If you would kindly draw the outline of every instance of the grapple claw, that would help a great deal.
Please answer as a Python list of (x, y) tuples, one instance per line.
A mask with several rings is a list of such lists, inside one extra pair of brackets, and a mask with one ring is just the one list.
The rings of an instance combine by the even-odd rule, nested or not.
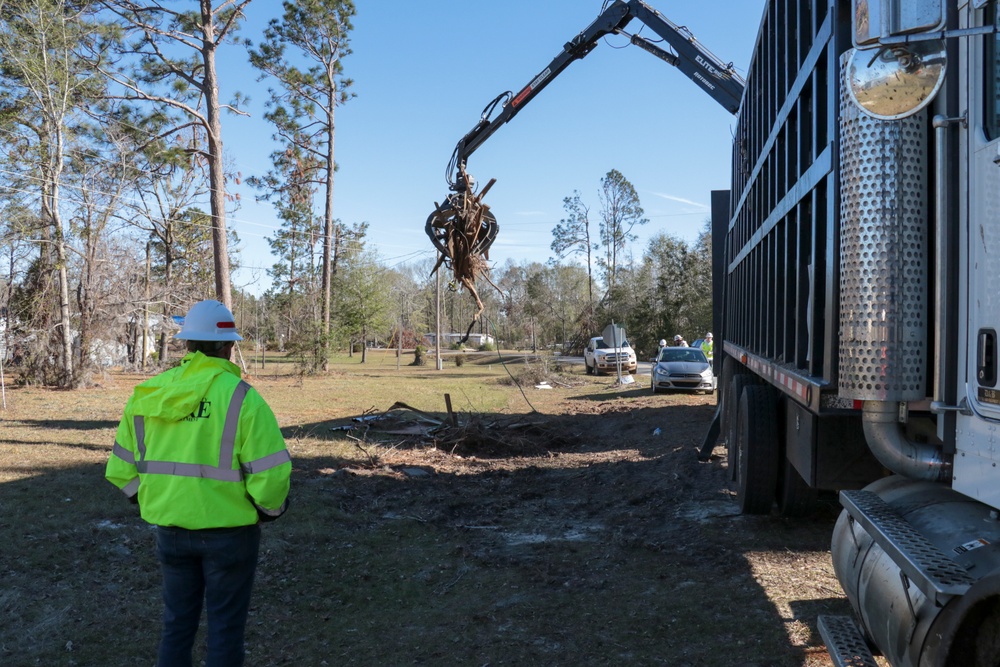
[(425, 231), (441, 255), (431, 273), (437, 272), (445, 261), (454, 272), (456, 284), (467, 288), (477, 303), (477, 309), (472, 321), (477, 319), (484, 310), (484, 306), (476, 290), (475, 284), (477, 277), (482, 276), (488, 280), (488, 251), (495, 239), (499, 228), (495, 217), (490, 211), (488, 206), (482, 203), (482, 198), (496, 181), (492, 180), (477, 194), (472, 191), (471, 180), (462, 167), (460, 182), (464, 184), (464, 191), (449, 194), (442, 204), (436, 204), (436, 208), (427, 219)]
[(467, 194), (455, 193), (447, 196), (428, 217), (425, 227), (425, 232), (438, 250), (450, 260), (455, 259), (456, 253), (465, 252), (488, 257), (488, 252), (497, 235), (499, 227), (495, 217), (486, 205), (481, 204), (475, 196), (471, 202)]

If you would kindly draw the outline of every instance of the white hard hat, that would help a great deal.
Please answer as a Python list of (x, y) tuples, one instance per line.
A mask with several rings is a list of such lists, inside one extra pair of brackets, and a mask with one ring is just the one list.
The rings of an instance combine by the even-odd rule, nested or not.
[(707, 332), (705, 336), (706, 339), (711, 339), (713, 338), (713, 334), (711, 332)]
[(675, 335), (674, 340), (675, 342), (683, 340), (682, 336), (680, 335)]
[(181, 331), (174, 336), (175, 339), (201, 341), (240, 341), (244, 339), (237, 333), (234, 317), (230, 310), (221, 302), (214, 300), (204, 300), (193, 305), (183, 320)]
[(658, 344), (662, 347), (667, 345), (667, 343), (665, 339), (661, 339)]

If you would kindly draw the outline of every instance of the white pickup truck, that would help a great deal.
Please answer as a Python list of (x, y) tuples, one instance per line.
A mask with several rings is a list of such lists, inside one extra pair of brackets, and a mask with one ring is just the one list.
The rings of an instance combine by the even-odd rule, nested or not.
[(623, 341), (621, 346), (616, 348), (606, 343), (602, 337), (598, 336), (590, 339), (584, 351), (585, 366), (588, 374), (612, 373), (617, 371), (620, 362), (621, 370), (634, 375), (637, 371), (637, 359), (636, 354), (629, 344), (627, 340)]

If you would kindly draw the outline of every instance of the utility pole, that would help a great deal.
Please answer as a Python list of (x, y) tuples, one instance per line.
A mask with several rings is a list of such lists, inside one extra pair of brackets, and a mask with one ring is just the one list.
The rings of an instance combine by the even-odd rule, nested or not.
[(439, 258), (439, 266), (436, 272), (436, 323), (435, 346), (436, 370), (443, 370), (443, 362), (441, 356), (441, 279), (440, 255)]
[(403, 301), (402, 290), (400, 298), (401, 303), (398, 326), (397, 329), (397, 341), (396, 370), (399, 371), (400, 369), (402, 350), (403, 310)]

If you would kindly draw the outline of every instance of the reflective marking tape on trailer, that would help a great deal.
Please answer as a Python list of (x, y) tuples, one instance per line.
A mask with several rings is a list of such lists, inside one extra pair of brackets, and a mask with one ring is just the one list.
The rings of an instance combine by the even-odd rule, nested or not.
[(808, 404), (810, 393), (810, 388), (805, 384), (796, 379), (792, 376), (779, 371), (775, 373), (775, 380), (783, 386), (790, 390), (792, 394), (798, 397)]
[(774, 368), (769, 364), (758, 358), (744, 353), (740, 355), (743, 363), (759, 375), (788, 390), (790, 394), (797, 397), (807, 405), (811, 399), (811, 386), (799, 380), (795, 376)]

